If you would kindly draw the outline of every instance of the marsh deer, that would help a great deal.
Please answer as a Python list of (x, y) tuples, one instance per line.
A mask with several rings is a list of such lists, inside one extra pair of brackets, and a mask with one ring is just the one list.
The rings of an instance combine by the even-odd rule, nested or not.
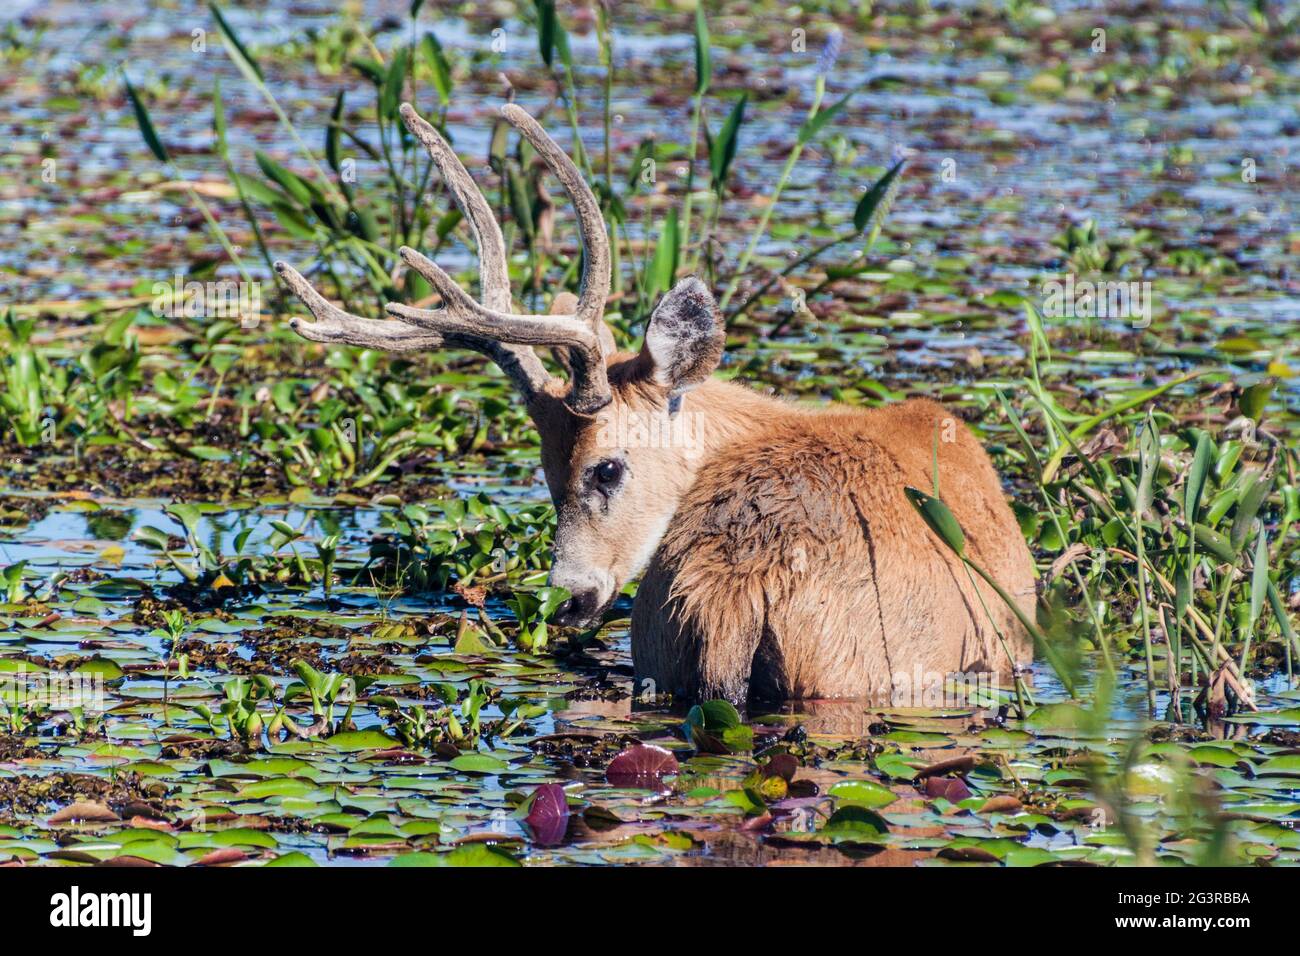
[[(397, 351), (454, 348), (477, 350), (497, 364), (517, 388), (541, 437), (541, 462), (558, 517), (550, 582), (572, 593), (556, 616), (565, 625), (597, 623), (625, 584), (642, 574), (631, 623), (636, 688), (692, 698), (797, 698), (878, 696), (925, 675), (1007, 670), (1030, 656), (1029, 637), (1003, 601), (982, 581), (978, 584), (910, 506), (904, 487), (931, 488), (936, 460), (943, 497), (966, 532), (967, 552), (1033, 615), (1034, 570), (1024, 541), (985, 451), (956, 415), (931, 401), (915, 400), (871, 410), (841, 405), (808, 408), (711, 377), (724, 352), (724, 325), (708, 288), (697, 278), (685, 278), (661, 298), (649, 321), (639, 353), (618, 353), (603, 318), (612, 275), (608, 241), (598, 202), (573, 163), (527, 112), (512, 103), (501, 110), (566, 189), (576, 212), (584, 257), (579, 294), (561, 293), (547, 315), (518, 314), (512, 304), (505, 243), (489, 206), (446, 141), (406, 103), (400, 113), (408, 129), (429, 151), (474, 237), (480, 262), (480, 301), (474, 300), (432, 261), (404, 246), (401, 260), (431, 283), (443, 303), (434, 311), (391, 303), (387, 321), (352, 316), (328, 302), (293, 268), (278, 262), (275, 268), (316, 319), (290, 323), (307, 340)], [(551, 346), (568, 373), (568, 383), (548, 373), (533, 346)]]

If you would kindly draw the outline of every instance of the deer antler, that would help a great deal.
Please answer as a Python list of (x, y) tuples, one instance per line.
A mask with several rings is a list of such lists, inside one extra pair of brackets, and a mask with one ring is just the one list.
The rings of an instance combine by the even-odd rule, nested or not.
[(577, 214), (584, 257), (580, 294), (573, 315), (525, 315), (512, 313), (506, 253), (501, 231), (484, 197), (443, 137), (407, 103), (399, 111), (409, 131), (426, 146), (471, 229), (479, 251), (481, 303), (471, 297), (437, 265), (414, 250), (403, 246), (398, 253), (408, 266), (429, 280), (442, 298), (442, 308), (428, 311), (391, 302), (385, 309), (396, 321), (367, 319), (350, 314), (326, 301), (295, 269), (280, 261), (274, 268), (316, 318), (314, 324), (292, 319), (290, 325), (306, 339), (398, 351), (452, 346), (479, 351), (493, 360), (510, 378), (528, 402), (550, 379), (531, 345), (567, 346), (573, 378), (566, 402), (578, 414), (592, 414), (611, 400), (601, 340), (604, 308), (611, 282), (608, 241), (597, 201), (571, 160), (528, 113), (513, 104), (502, 107), (503, 116), (522, 133), (565, 187)]

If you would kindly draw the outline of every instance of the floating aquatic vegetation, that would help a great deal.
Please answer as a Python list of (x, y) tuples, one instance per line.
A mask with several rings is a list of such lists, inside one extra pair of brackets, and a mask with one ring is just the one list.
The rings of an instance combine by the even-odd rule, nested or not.
[[(1271, 161), (1287, 146), (1296, 34), (1275, 8), (1228, 13), (1147, 11), (1169, 42), (1156, 45), (1123, 16), (1108, 16), (1110, 55), (1068, 46), (1095, 14), (1028, 7), (841, 13), (794, 24), (768, 4), (728, 11), (725, 31), (704, 12), (599, 13), (589, 31), (561, 6), (525, 4), (515, 27), (538, 30), (527, 71), (490, 48), (496, 12), (469, 8), (456, 23), (425, 9), (411, 31), (308, 11), (268, 43), (254, 11), (232, 7), (213, 23), (203, 77), (161, 37), (125, 36), (130, 89), (105, 65), (63, 63), (78, 21), (0, 29), (5, 120), (25, 132), (8, 158), (0, 270), (23, 273), (0, 326), (0, 599), (0, 861), (292, 867), (379, 858), (397, 866), (656, 863), (712, 859), (990, 865), (1297, 862), (1299, 699), (1293, 682), (1297, 575), (1296, 391), (1294, 169)], [(475, 167), (506, 227), (516, 297), (542, 309), (579, 280), (578, 246), (526, 147), (472, 121), (504, 98), (503, 69), (520, 101), (561, 110), (610, 225), (617, 266), (610, 314), (620, 345), (634, 346), (657, 293), (693, 270), (730, 295), (727, 374), (799, 399), (871, 405), (919, 394), (945, 400), (980, 432), (1003, 474), (1042, 576), (1041, 658), (1007, 687), (942, 687), (922, 706), (810, 703), (763, 715), (711, 700), (675, 711), (631, 685), (625, 598), (591, 634), (548, 622), (562, 595), (544, 588), (554, 517), (537, 474), (537, 435), (497, 374), (465, 354), (389, 356), (300, 342), (287, 331), (269, 260), (294, 257), (347, 306), (379, 315), (386, 301), (433, 303), (422, 277), (396, 269), (402, 243), (456, 263), (468, 229), (435, 190), (422, 152), (395, 119), (403, 95), (422, 103)], [(1145, 282), (1151, 312), (1103, 314), (1079, 296)], [(1049, 303), (1048, 283), (1073, 290), (1068, 309)], [(806, 49), (790, 50), (793, 26), (809, 28)], [(69, 125), (91, 97), (101, 115)]]

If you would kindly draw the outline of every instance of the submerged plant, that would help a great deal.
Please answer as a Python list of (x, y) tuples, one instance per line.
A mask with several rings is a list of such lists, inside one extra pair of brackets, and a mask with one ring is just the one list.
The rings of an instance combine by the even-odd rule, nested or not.
[(546, 648), (548, 641), (547, 622), (554, 613), (571, 595), (566, 589), (559, 587), (543, 587), (534, 592), (516, 590), (506, 603), (514, 613), (519, 628), (518, 639), (521, 647), (538, 653)]

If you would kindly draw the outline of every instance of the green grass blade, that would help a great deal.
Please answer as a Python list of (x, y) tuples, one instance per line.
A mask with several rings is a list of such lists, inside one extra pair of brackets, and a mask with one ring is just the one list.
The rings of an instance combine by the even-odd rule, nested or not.
[(170, 163), (170, 158), (158, 135), (147, 110), (124, 72), (122, 72), (122, 79), (138, 125), (146, 145), (159, 161), (165, 163)]

